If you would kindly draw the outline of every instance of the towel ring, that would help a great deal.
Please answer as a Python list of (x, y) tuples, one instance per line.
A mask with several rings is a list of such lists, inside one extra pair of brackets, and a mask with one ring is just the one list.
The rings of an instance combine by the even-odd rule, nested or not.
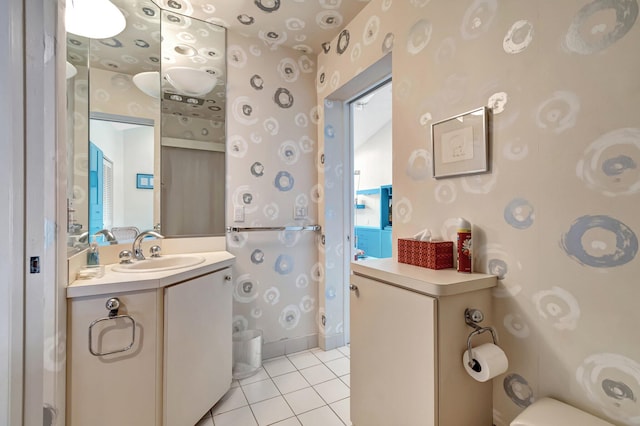
[[(128, 351), (133, 347), (135, 340), (136, 321), (129, 315), (118, 315), (118, 310), (120, 306), (120, 302), (118, 298), (110, 298), (106, 303), (105, 307), (109, 310), (108, 316), (94, 320), (90, 325), (88, 331), (88, 348), (90, 353), (95, 356), (104, 356)], [(122, 348), (107, 352), (94, 351), (92, 342), (93, 340), (93, 336), (92, 332), (95, 325), (101, 322), (120, 319), (121, 318), (130, 321), (132, 326), (132, 332), (130, 344)]]

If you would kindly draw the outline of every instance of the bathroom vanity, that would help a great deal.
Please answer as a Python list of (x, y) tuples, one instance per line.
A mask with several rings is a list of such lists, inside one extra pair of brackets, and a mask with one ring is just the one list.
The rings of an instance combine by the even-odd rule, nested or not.
[[(138, 272), (117, 272), (118, 265), (108, 265), (104, 277), (73, 281), (67, 289), (68, 313), (67, 426), (96, 425), (174, 426), (195, 424), (230, 388), (232, 367), (232, 287), (231, 266), (235, 259), (229, 252), (194, 253), (203, 260), (195, 265), (166, 270)], [(118, 309), (109, 311), (105, 306), (109, 300), (111, 308), (115, 297), (119, 303)]]
[[(490, 426), (492, 422), (492, 381), (481, 383), (471, 378), (464, 369), (462, 359), (471, 329), (465, 322), (465, 308), (478, 308), (486, 315), (483, 324), (491, 325), (491, 288), (497, 284), (495, 276), (483, 274), (461, 274), (452, 269), (435, 270), (399, 263), (391, 259), (373, 259), (352, 263), (350, 310), (351, 314), (351, 418), (353, 426), (398, 425), (450, 426), (469, 425)], [(474, 344), (485, 343), (481, 337)]]

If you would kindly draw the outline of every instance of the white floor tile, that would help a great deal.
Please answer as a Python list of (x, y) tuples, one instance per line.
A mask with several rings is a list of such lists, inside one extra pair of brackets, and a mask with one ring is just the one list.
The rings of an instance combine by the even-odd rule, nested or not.
[(234, 379), (234, 381), (233, 379), (230, 387), (232, 388), (235, 388), (240, 386), (239, 381)]
[[(287, 419), (294, 416), (294, 414), (287, 403), (281, 395), (277, 397), (251, 405), (251, 408), (258, 422), (259, 426), (270, 425), (276, 422)], [(233, 426), (239, 426), (238, 424)]]
[(331, 369), (337, 376), (342, 376), (350, 373), (350, 358), (343, 357), (330, 361), (326, 362), (325, 365)]
[(216, 426), (255, 426), (258, 424), (255, 419), (251, 409), (247, 406), (234, 410), (214, 416), (213, 420), (215, 425)]
[(336, 378), (336, 375), (327, 367), (323, 364), (322, 364), (300, 370), (300, 372), (309, 383), (313, 385)]
[(295, 372), (288, 373), (281, 376), (274, 377), (273, 380), (279, 390), (282, 394), (286, 394), (295, 391), (305, 388), (310, 387), (310, 385), (298, 371), (293, 371)]
[(344, 355), (348, 357), (350, 357), (350, 346), (343, 346), (336, 349), (339, 351)]
[(321, 407), (327, 404), (324, 401), (313, 388), (307, 388), (284, 395), (285, 399), (296, 415)]
[(312, 349), (312, 353), (319, 359), (324, 363), (339, 358), (344, 357), (344, 356), (341, 352), (336, 349), (334, 349), (327, 351), (323, 351), (322, 349), (318, 348), (313, 350)]
[(219, 414), (239, 408), (248, 405), (248, 401), (247, 401), (241, 388), (236, 386), (235, 388), (231, 388), (213, 408), (212, 412), (214, 415)]
[(287, 357), (280, 357), (264, 362), (263, 367), (272, 378), (278, 376), (295, 371), (296, 371), (295, 365), (291, 363)]
[(210, 413), (208, 413), (194, 426), (214, 426), (213, 420)]
[(332, 380), (318, 384), (312, 387), (315, 389), (325, 402), (329, 404), (348, 397), (350, 396), (350, 388), (343, 382), (337, 378)]
[(292, 417), (290, 418), (277, 423), (274, 423), (273, 426), (300, 426), (301, 424), (296, 417)]
[(298, 417), (303, 426), (344, 426), (343, 422), (340, 419), (327, 405), (300, 415)]
[(334, 411), (346, 425), (351, 425), (350, 416), (350, 398), (346, 398), (344, 399), (330, 404), (330, 406)]
[(341, 376), (340, 378), (346, 385), (350, 387), (350, 374), (346, 374), (348, 375)]
[(280, 395), (280, 393), (271, 379), (264, 380), (246, 385), (244, 385), (241, 387), (244, 393), (249, 404), (253, 404), (254, 403), (272, 398), (276, 396)]
[(313, 366), (321, 364), (321, 362), (313, 353), (309, 351), (305, 351), (305, 352), (289, 355), (288, 356), (289, 359), (299, 370)]
[(269, 378), (269, 376), (267, 372), (262, 368), (260, 368), (255, 374), (249, 377), (239, 380), (239, 385), (244, 385), (264, 380)]

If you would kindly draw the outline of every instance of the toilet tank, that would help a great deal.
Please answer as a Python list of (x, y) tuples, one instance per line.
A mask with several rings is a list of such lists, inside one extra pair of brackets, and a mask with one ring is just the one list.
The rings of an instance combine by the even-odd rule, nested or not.
[(546, 397), (539, 400), (528, 407), (517, 417), (509, 424), (512, 426), (565, 426), (569, 425), (592, 426), (613, 426), (613, 424), (600, 419), (583, 411), (554, 399)]

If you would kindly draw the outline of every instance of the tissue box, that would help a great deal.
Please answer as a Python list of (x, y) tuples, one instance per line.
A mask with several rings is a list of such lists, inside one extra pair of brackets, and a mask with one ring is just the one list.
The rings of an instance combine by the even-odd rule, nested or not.
[(432, 242), (424, 241), (420, 241), (413, 239), (408, 239), (398, 238), (398, 262), (434, 269), (445, 269), (453, 267), (453, 242), (449, 241), (436, 241)]

